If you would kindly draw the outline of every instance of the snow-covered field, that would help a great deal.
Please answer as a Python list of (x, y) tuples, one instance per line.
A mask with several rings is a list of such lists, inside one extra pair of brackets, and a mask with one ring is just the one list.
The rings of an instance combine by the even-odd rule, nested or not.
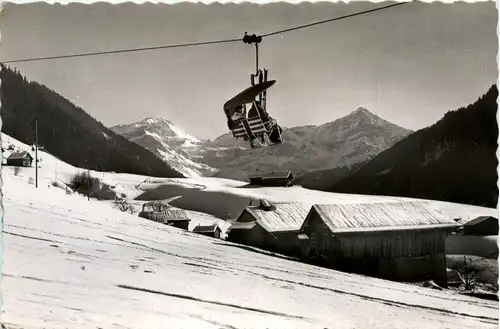
[(16, 177), (4, 175), (4, 220), (3, 309), (2, 322), (9, 328), (166, 328), (236, 328), (494, 328), (498, 320), (498, 303), (482, 300), (318, 268), (242, 249), (234, 245), (147, 221), (111, 208), (108, 204), (87, 200), (83, 197), (68, 195), (57, 189), (35, 188)]
[[(55, 176), (67, 180), (77, 169), (42, 153), (39, 188), (35, 189), (28, 181), (32, 174), (24, 169), (17, 177), (9, 167), (2, 167), (2, 189), (4, 213), (2, 298), (3, 302), (2, 323), (8, 328), (104, 328), (370, 328), (498, 328), (498, 303), (459, 295), (452, 292), (438, 291), (315, 267), (238, 246), (145, 220), (113, 209), (109, 203), (90, 200), (78, 195), (67, 195), (63, 189), (50, 186)], [(201, 178), (192, 180), (176, 180), (178, 184), (190, 184), (209, 190), (222, 190), (231, 193), (263, 193), (270, 199), (299, 197), (301, 188), (292, 188), (285, 192), (274, 189), (240, 189), (241, 182)], [(153, 183), (144, 183), (146, 177), (108, 173), (92, 173), (119, 188), (131, 198)], [(315, 191), (306, 191), (316, 198), (321, 198)], [(333, 198), (343, 199), (348, 197), (331, 194)]]
[[(274, 203), (291, 202), (298, 202), (311, 205), (316, 204), (333, 204), (385, 202), (404, 201), (413, 201), (418, 199), (399, 197), (345, 194), (324, 192), (320, 191), (306, 189), (299, 186), (285, 187), (248, 188), (244, 186), (248, 183), (226, 179), (202, 177), (192, 177), (194, 178), (176, 179), (169, 179), (147, 178), (140, 186), (141, 190), (151, 191), (163, 186), (170, 185), (180, 186), (190, 189), (198, 189), (208, 193), (222, 193), (243, 198), (257, 200), (262, 198)], [(487, 208), (483, 207), (430, 200), (429, 205), (435, 208), (436, 210), (454, 218), (462, 218), (462, 224), (473, 219), (478, 216), (498, 216), (498, 210), (493, 208)], [(193, 203), (199, 203), (203, 200), (193, 200)]]

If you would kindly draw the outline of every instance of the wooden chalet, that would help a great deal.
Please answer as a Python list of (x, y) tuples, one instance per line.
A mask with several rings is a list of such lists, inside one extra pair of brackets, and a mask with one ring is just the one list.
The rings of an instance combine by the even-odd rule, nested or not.
[(14, 152), (8, 156), (6, 161), (6, 165), (12, 166), (27, 167), (31, 167), (34, 159), (33, 158), (30, 154), (29, 152), (25, 151), (21, 152)]
[(301, 248), (299, 244), (301, 242), (297, 237), (298, 232), (309, 211), (311, 205), (296, 203), (284, 203), (272, 205), (262, 200), (260, 206), (252, 206), (245, 208), (236, 221), (232, 224), (227, 233), (227, 240), (233, 242), (291, 256), (299, 256)]
[(481, 216), (467, 222), (463, 226), (463, 234), (466, 235), (486, 236), (493, 235), (498, 235), (499, 231), (499, 222), (498, 218), (491, 216)]
[(286, 171), (284, 172), (274, 172), (263, 174), (255, 174), (249, 176), (250, 185), (263, 186), (283, 187), (287, 187), (292, 185), (293, 178), (294, 178), (291, 171)]
[(192, 232), (202, 235), (219, 239), (221, 236), (222, 231), (220, 227), (216, 224), (212, 224), (214, 225), (203, 226), (199, 225), (194, 228)]
[(298, 238), (307, 242), (302, 250), (303, 258), (334, 269), (357, 273), (397, 281), (422, 281), (431, 279), (440, 284), (446, 285), (447, 277), (446, 271), (445, 238), (460, 226), (453, 219), (434, 210), (424, 202), (409, 202), (313, 205), (300, 230)]

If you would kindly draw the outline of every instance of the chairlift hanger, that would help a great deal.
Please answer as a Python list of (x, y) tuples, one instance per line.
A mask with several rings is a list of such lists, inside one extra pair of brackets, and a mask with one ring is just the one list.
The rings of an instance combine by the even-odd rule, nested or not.
[[(251, 74), (251, 86), (238, 94), (224, 104), (224, 109), (228, 122), (228, 127), (236, 138), (242, 138), (246, 141), (249, 141), (252, 148), (267, 146), (274, 144), (280, 144), (283, 142), (281, 134), (283, 130), (278, 124), (267, 112), (267, 89), (274, 85), (277, 81), (273, 80), (268, 81), (268, 69), (263, 70), (259, 69), (259, 49), (258, 45), (262, 42), (262, 37), (254, 34), (249, 36), (246, 31), (242, 41), (247, 44), (255, 44), (256, 56), (256, 69), (255, 73)], [(246, 108), (249, 104), (253, 105), (247, 113)], [(256, 77), (258, 78), (258, 83), (254, 82)], [(258, 95), (258, 100), (255, 99)]]

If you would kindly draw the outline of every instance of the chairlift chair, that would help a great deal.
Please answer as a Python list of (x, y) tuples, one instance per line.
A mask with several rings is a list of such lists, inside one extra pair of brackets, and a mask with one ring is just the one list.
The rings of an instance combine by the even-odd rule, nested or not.
[[(256, 49), (256, 73), (251, 75), (251, 86), (246, 89), (225, 103), (223, 107), (228, 121), (228, 128), (236, 139), (241, 138), (249, 142), (252, 148), (267, 146), (273, 144), (280, 144), (283, 142), (281, 134), (282, 130), (275, 119), (270, 116), (267, 111), (267, 89), (274, 85), (276, 80), (267, 80), (268, 73), (268, 69), (260, 70), (258, 67), (258, 44), (262, 39), (261, 37), (249, 36), (245, 33), (243, 40), (246, 43), (255, 43)], [(247, 113), (247, 106), (251, 106), (250, 110)], [(258, 78), (258, 84), (255, 83), (255, 78)]]

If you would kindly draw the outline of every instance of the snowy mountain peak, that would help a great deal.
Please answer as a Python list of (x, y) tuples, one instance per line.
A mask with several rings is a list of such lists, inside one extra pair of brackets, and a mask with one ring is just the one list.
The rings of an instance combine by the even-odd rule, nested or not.
[(133, 124), (116, 126), (111, 128), (114, 132), (148, 149), (166, 162), (180, 172), (189, 177), (211, 174), (217, 170), (196, 161), (198, 148), (205, 142), (198, 139), (188, 134), (168, 120), (161, 117), (148, 117), (139, 122)]
[(159, 124), (165, 124), (172, 125), (172, 123), (168, 120), (164, 118), (160, 117), (150, 117), (146, 118), (135, 124), (137, 125), (141, 125), (148, 124), (152, 125)]
[(351, 112), (351, 114), (356, 115), (364, 115), (372, 116), (376, 115), (374, 114), (365, 108), (363, 107), (358, 107), (357, 109)]
[(177, 144), (183, 144), (187, 143), (192, 144), (201, 144), (200, 140), (190, 135), (180, 128), (176, 126), (170, 121), (161, 117), (148, 117), (136, 123), (128, 125), (120, 125), (110, 128), (115, 132), (122, 135), (127, 134), (135, 134), (140, 131), (143, 133), (146, 132), (159, 135), (163, 139), (167, 139)]
[[(364, 125), (363, 129), (369, 128), (366, 126), (373, 127), (377, 126), (380, 127), (390, 127), (391, 130), (397, 126), (385, 120), (363, 107), (358, 107), (347, 115), (336, 120), (330, 123), (336, 126), (341, 126), (346, 128), (350, 126), (350, 129), (358, 129)], [(400, 128), (404, 130), (404, 128), (398, 127), (398, 129)]]
[(376, 121), (381, 119), (381, 118), (375, 114), (363, 107), (358, 107), (358, 108), (351, 112), (346, 116), (343, 118), (356, 118), (360, 120), (365, 119), (363, 120)]

